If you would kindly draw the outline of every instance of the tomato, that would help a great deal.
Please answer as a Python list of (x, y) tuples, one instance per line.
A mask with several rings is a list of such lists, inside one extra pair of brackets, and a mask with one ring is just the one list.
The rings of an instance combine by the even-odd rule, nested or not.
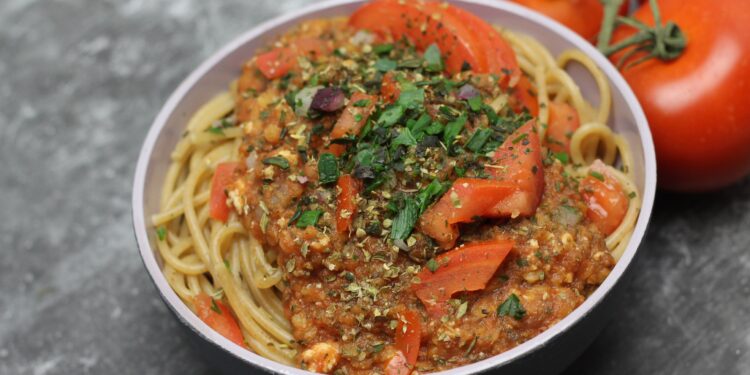
[(200, 293), (194, 297), (194, 306), (196, 310), (196, 315), (217, 332), (238, 345), (245, 347), (244, 339), (238, 324), (231, 312), (221, 301), (213, 299), (205, 293)]
[(531, 120), (511, 134), (499, 148), (493, 153), (494, 168), (485, 167), (485, 171), (495, 179), (513, 184), (516, 190), (513, 194), (495, 204), (491, 211), (495, 215), (499, 217), (503, 216), (512, 217), (533, 215), (541, 200), (544, 188), (544, 175), (539, 137), (535, 127), (535, 121)]
[(218, 165), (215, 170), (211, 185), (210, 206), (210, 218), (224, 222), (228, 220), (230, 210), (226, 203), (227, 199), (226, 192), (227, 187), (232, 181), (234, 172), (241, 164), (237, 162), (226, 162)]
[(480, 73), (510, 74), (511, 78), (520, 75), (520, 70), (514, 53), (511, 47), (488, 23), (457, 7), (443, 3), (427, 1), (376, 0), (362, 6), (349, 18), (349, 24), (358, 29), (365, 29), (375, 33), (384, 40), (406, 37), (412, 41), (418, 49), (422, 50), (435, 42), (443, 54), (447, 72), (453, 74), (461, 71), (467, 63), (473, 71)]
[(516, 86), (512, 90), (509, 100), (509, 104), (515, 113), (520, 113), (526, 110), (534, 117), (538, 116), (539, 109), (538, 100), (535, 93), (533, 92), (531, 83), (525, 75), (521, 75)]
[(580, 119), (577, 111), (570, 105), (566, 103), (549, 102), (549, 113), (548, 126), (544, 142), (549, 150), (553, 152), (569, 152), (570, 140), (573, 133), (580, 125)]
[(395, 345), (404, 356), (408, 364), (413, 365), (417, 362), (419, 352), (421, 337), (421, 318), (418, 312), (411, 310), (407, 310), (399, 314), (395, 333), (395, 337), (394, 341)]
[(509, 82), (517, 80), (521, 75), (521, 69), (519, 68), (515, 54), (512, 48), (493, 27), (483, 20), (475, 15), (458, 7), (449, 5), (440, 7), (441, 12), (454, 16), (472, 32), (477, 38), (479, 48), (485, 51), (487, 60), (487, 68), (485, 72), (499, 74), (501, 75), (501, 82), (507, 86)]
[(443, 53), (447, 70), (452, 73), (460, 72), (465, 61), (474, 69), (486, 69), (486, 59), (483, 50), (478, 48), (475, 36), (463, 25), (453, 17), (446, 17), (442, 19), (432, 16), (435, 10), (432, 6), (438, 3), (410, 1), (406, 2), (395, 0), (376, 0), (364, 5), (351, 15), (349, 23), (356, 28), (368, 30), (385, 39), (389, 37), (395, 40), (405, 37), (411, 40), (418, 49), (423, 50), (434, 42)]
[(356, 197), (360, 188), (358, 180), (348, 174), (340, 177), (337, 182), (339, 193), (337, 197), (336, 216), (336, 224), (337, 232), (341, 234), (347, 234), (351, 229), (353, 221), (357, 213), (357, 208)]
[[(648, 118), (656, 149), (660, 188), (682, 191), (702, 191), (726, 186), (750, 173), (750, 106), (746, 97), (750, 86), (750, 1), (680, 0), (659, 0), (662, 20), (676, 22), (687, 36), (688, 44), (682, 55), (676, 59), (668, 62), (652, 59), (635, 66), (622, 69), (622, 73), (637, 96)], [(649, 25), (654, 25), (652, 12), (647, 2), (632, 15)], [(612, 38), (616, 42), (633, 34), (633, 28), (620, 27)], [(618, 61), (620, 55), (614, 55), (612, 61)]]
[[(512, 0), (512, 1), (537, 11), (561, 23), (574, 31), (589, 41), (595, 41), (601, 27), (601, 22), (603, 15), (603, 7), (600, 0)], [(624, 1), (619, 11), (620, 14), (626, 14), (628, 7), (628, 1)]]
[(515, 187), (511, 184), (490, 179), (466, 178), (460, 178), (455, 180), (451, 188), (433, 205), (426, 210), (419, 219), (419, 227), (420, 231), (434, 239), (442, 248), (452, 248), (459, 234), (456, 224), (470, 222), (479, 217), (488, 217), (493, 216), (489, 210), (498, 202), (506, 198), (515, 191)]
[(626, 195), (621, 185), (617, 179), (609, 173), (606, 167), (600, 160), (596, 160), (591, 167), (591, 172), (580, 182), (579, 189), (587, 206), (587, 210), (586, 215), (600, 230), (603, 234), (608, 235), (612, 233), (619, 226), (626, 214), (629, 204), (629, 199)]
[(418, 230), (432, 238), (444, 249), (451, 248), (460, 235), (456, 223), (472, 222), (475, 218), (495, 218), (525, 216), (533, 215), (541, 199), (544, 187), (543, 169), (539, 139), (534, 126), (534, 121), (529, 121), (513, 133), (493, 154), (494, 165), (490, 167), (485, 167), (485, 171), (492, 179), (458, 178), (449, 190), (419, 217)]
[(501, 239), (496, 239), (487, 241), (466, 244), (444, 253), (435, 258), (436, 267), (433, 271), (426, 267), (421, 270), (417, 275), (419, 283), (412, 285), (415, 293), (425, 306), (429, 314), (434, 317), (438, 317), (446, 313), (446, 304), (453, 294), (462, 291), (474, 291), (483, 289), (514, 245), (513, 240)]
[(393, 103), (400, 95), (400, 91), (398, 83), (394, 77), (394, 74), (391, 72), (387, 72), (383, 77), (380, 90), (380, 94), (385, 102), (389, 103)]
[(257, 56), (256, 65), (263, 75), (270, 80), (282, 77), (297, 66), (297, 56), (304, 56), (311, 58), (325, 54), (328, 50), (327, 45), (322, 40), (315, 38), (302, 38), (291, 43), (289, 47), (279, 47)]
[[(362, 127), (367, 121), (376, 103), (376, 97), (359, 92), (355, 92), (351, 97), (349, 102), (342, 112), (334, 126), (330, 134), (331, 140), (344, 137), (348, 135), (358, 135)], [(339, 157), (346, 149), (344, 145), (338, 144), (332, 144), (329, 148), (330, 152)]]

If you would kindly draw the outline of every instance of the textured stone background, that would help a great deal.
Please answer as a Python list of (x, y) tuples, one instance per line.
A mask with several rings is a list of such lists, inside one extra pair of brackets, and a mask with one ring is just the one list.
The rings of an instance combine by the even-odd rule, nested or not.
[[(137, 255), (131, 227), (130, 202), (132, 175), (139, 147), (156, 112), (172, 90), (197, 64), (235, 35), (268, 18), (299, 6), (304, 1), (185, 1), (3, 0), (0, 5), (0, 211), (4, 218), (0, 224), (0, 374), (206, 374), (213, 373), (183, 344), (180, 328), (157, 296)], [(623, 309), (593, 345), (572, 367), (567, 374), (750, 374), (750, 179), (716, 194), (695, 196), (659, 195), (654, 217)]]

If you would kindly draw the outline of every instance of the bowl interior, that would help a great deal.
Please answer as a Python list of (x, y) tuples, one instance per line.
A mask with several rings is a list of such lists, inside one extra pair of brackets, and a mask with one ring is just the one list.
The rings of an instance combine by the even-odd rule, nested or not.
[[(188, 120), (195, 110), (217, 93), (227, 90), (228, 84), (240, 74), (242, 64), (251, 57), (255, 51), (295, 24), (305, 19), (349, 15), (362, 1), (340, 0), (317, 4), (267, 22), (238, 37), (197, 68), (173, 93), (153, 123), (143, 147), (137, 166), (133, 198), (133, 215), (137, 240), (145, 265), (163, 297), (181, 320), (200, 335), (242, 359), (278, 373), (290, 374), (307, 372), (270, 361), (235, 345), (209, 328), (192, 313), (172, 290), (161, 272), (161, 262), (153, 244), (155, 238), (150, 223), (150, 216), (158, 211), (161, 187), (167, 169), (170, 163), (170, 154), (183, 133)], [(540, 335), (511, 350), (491, 358), (461, 368), (461, 372), (478, 371), (503, 364), (545, 343), (584, 316), (617, 281), (628, 266), (642, 238), (652, 207), (656, 178), (653, 145), (646, 121), (638, 102), (616, 69), (587, 42), (554, 21), (514, 4), (485, 0), (460, 0), (455, 3), (492, 23), (533, 36), (549, 49), (554, 55), (571, 48), (578, 49), (591, 56), (607, 77), (612, 88), (612, 110), (608, 124), (629, 141), (633, 153), (636, 184), (644, 200), (642, 210), (629, 246), (611, 274), (592, 296), (567, 317)], [(584, 97), (596, 104), (599, 99), (596, 84), (583, 68), (572, 65), (568, 71), (580, 86)], [(454, 369), (445, 373), (458, 372)]]

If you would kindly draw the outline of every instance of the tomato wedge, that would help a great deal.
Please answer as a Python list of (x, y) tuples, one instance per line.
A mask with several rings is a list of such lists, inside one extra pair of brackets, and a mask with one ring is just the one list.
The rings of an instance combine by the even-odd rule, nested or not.
[(383, 77), (380, 90), (380, 94), (384, 101), (388, 103), (392, 103), (397, 100), (400, 94), (400, 90), (397, 81), (396, 81), (392, 72), (387, 72)]
[(496, 239), (488, 241), (472, 243), (461, 246), (438, 256), (435, 260), (438, 266), (434, 272), (425, 267), (417, 276), (421, 282), (413, 285), (413, 289), (415, 293), (425, 306), (431, 316), (436, 317), (444, 314), (446, 310), (446, 303), (454, 293), (462, 291), (474, 291), (483, 289), (515, 244), (512, 240), (502, 239)]
[(511, 183), (516, 187), (516, 191), (505, 199), (497, 203), (492, 209), (493, 214), (500, 216), (508, 216), (512, 217), (533, 215), (540, 202), (544, 189), (544, 176), (540, 143), (534, 120), (531, 120), (514, 132), (495, 152), (493, 156), (495, 166), (491, 168), (486, 167), (485, 171), (495, 179)]
[(417, 362), (419, 352), (421, 337), (421, 318), (418, 312), (411, 310), (407, 310), (399, 314), (398, 322), (395, 333), (395, 345), (404, 356), (408, 364), (413, 365)]
[(599, 159), (591, 166), (589, 175), (584, 178), (579, 185), (579, 189), (587, 206), (587, 216), (600, 230), (603, 234), (608, 235), (615, 231), (622, 221), (627, 211), (629, 204), (629, 199), (625, 193), (620, 183), (608, 171), (605, 165)]
[(325, 54), (328, 49), (324, 41), (316, 38), (302, 38), (291, 43), (289, 47), (279, 47), (257, 56), (256, 65), (263, 75), (270, 80), (281, 78), (297, 66), (297, 56), (305, 56), (312, 58)]
[(580, 125), (580, 121), (578, 113), (574, 107), (566, 103), (549, 102), (549, 113), (548, 126), (545, 139), (545, 144), (550, 151), (555, 152), (569, 152), (570, 144), (570, 140), (573, 133)]
[[(361, 129), (367, 121), (375, 106), (376, 98), (373, 96), (359, 92), (352, 94), (349, 102), (341, 114), (334, 126), (330, 134), (331, 140), (344, 137), (348, 135), (358, 135)], [(337, 144), (332, 144), (329, 148), (330, 152), (339, 157), (346, 149), (345, 145)]]
[(227, 202), (226, 190), (228, 185), (232, 182), (234, 172), (241, 164), (237, 162), (226, 162), (218, 165), (215, 170), (211, 185), (210, 205), (210, 209), (209, 213), (211, 218), (224, 222), (228, 220), (230, 209), (227, 205), (226, 200)]
[(406, 36), (419, 50), (423, 50), (431, 44), (436, 43), (443, 55), (447, 71), (452, 74), (460, 72), (466, 62), (474, 70), (480, 72), (486, 72), (487, 66), (485, 52), (480, 47), (474, 34), (459, 19), (438, 10), (441, 5), (435, 2), (387, 0), (376, 0), (363, 5), (350, 16), (349, 24), (355, 28), (368, 30), (374, 33), (384, 40), (397, 40)]
[(506, 86), (511, 82), (516, 82), (522, 75), (515, 53), (509, 43), (492, 26), (482, 19), (467, 11), (455, 6), (448, 5), (441, 8), (443, 13), (449, 14), (455, 17), (471, 31), (477, 38), (479, 45), (477, 47), (485, 51), (487, 60), (487, 70), (480, 73), (491, 73), (500, 74), (501, 78), (500, 82)]
[(200, 293), (194, 297), (194, 304), (197, 316), (217, 332), (238, 345), (245, 347), (244, 339), (238, 324), (228, 308), (220, 301), (213, 299), (205, 293)]
[(515, 113), (521, 113), (526, 109), (532, 116), (537, 117), (539, 112), (538, 100), (536, 96), (532, 91), (532, 86), (530, 81), (525, 75), (521, 75), (516, 86), (512, 90), (509, 100), (509, 104)]
[(348, 174), (341, 176), (338, 180), (337, 185), (340, 191), (337, 197), (336, 218), (336, 224), (337, 232), (341, 234), (346, 234), (351, 230), (353, 221), (357, 213), (356, 197), (359, 191), (360, 187), (359, 181), (355, 178)]
[(452, 248), (458, 236), (458, 227), (454, 224), (470, 222), (479, 217), (492, 217), (496, 215), (490, 211), (496, 204), (515, 192), (515, 187), (511, 183), (489, 179), (469, 178), (460, 178), (455, 180), (451, 188), (433, 205), (427, 209), (419, 219), (419, 227), (422, 232), (434, 239), (444, 248)]

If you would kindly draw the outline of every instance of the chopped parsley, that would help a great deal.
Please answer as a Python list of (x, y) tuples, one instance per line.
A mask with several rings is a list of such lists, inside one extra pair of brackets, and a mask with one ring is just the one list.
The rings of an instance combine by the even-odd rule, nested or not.
[(598, 172), (594, 171), (590, 171), (589, 174), (590, 176), (595, 178), (598, 180), (603, 181), (601, 182), (605, 181), (605, 179), (604, 175)]
[(441, 52), (438, 46), (433, 43), (426, 49), (423, 56), (425, 63), (425, 69), (429, 72), (442, 72), (444, 68), (441, 56)]
[(526, 311), (521, 304), (520, 299), (513, 292), (497, 309), (497, 316), (508, 316), (513, 318), (517, 320), (521, 320), (525, 315)]
[(211, 307), (210, 305), (211, 310), (212, 310), (218, 314), (222, 315), (222, 311), (217, 304), (215, 299), (211, 298)]
[(167, 231), (165, 227), (162, 226), (158, 228), (157, 227), (156, 232), (157, 236), (160, 241), (164, 241), (165, 240), (167, 235)]
[(433, 257), (426, 262), (426, 266), (433, 274), (439, 268), (439, 264)]
[(273, 165), (285, 170), (289, 169), (290, 165), (287, 159), (281, 156), (273, 156), (275, 157), (270, 157), (263, 160), (263, 163), (267, 165)]
[(323, 212), (322, 210), (309, 210), (302, 212), (297, 220), (296, 225), (299, 228), (305, 228), (309, 226), (315, 226)]
[(329, 153), (324, 153), (320, 155), (318, 163), (319, 182), (324, 185), (330, 183), (334, 183), (338, 180), (339, 176), (339, 170), (337, 158), (333, 154)]
[(398, 65), (397, 62), (394, 61), (388, 58), (381, 58), (376, 61), (374, 65), (375, 69), (376, 69), (381, 72), (387, 72), (396, 69)]

